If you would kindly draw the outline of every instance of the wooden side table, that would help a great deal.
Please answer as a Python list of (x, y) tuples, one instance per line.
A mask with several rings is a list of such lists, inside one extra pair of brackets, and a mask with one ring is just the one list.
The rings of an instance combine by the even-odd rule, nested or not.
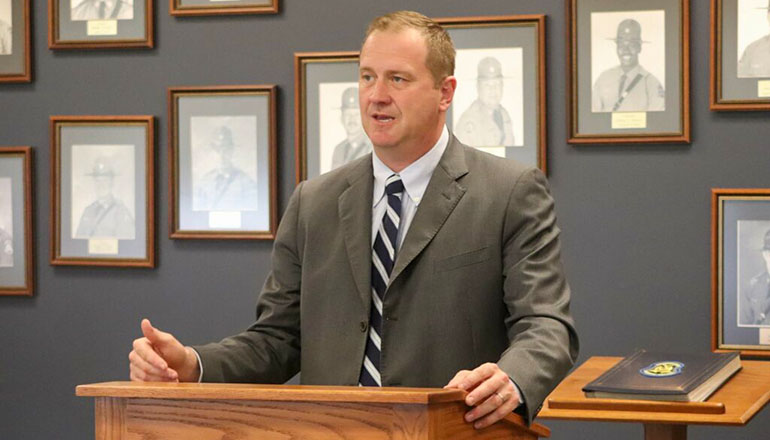
[(743, 426), (770, 401), (770, 362), (742, 360), (743, 368), (710, 397), (706, 402), (671, 402), (585, 398), (582, 388), (623, 358), (617, 357), (592, 357), (573, 372), (548, 396), (538, 417), (542, 419), (593, 421), (636, 422), (644, 424), (645, 440), (686, 440), (688, 424)]

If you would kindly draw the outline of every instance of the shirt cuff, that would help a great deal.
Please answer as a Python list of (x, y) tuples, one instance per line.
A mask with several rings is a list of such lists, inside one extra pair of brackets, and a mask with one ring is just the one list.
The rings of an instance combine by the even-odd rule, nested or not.
[(519, 397), (519, 402), (517, 406), (517, 408), (525, 403), (524, 401), (524, 397), (520, 390), (514, 381), (509, 376), (509, 380), (516, 392), (516, 393)]
[[(203, 367), (201, 358), (198, 352), (194, 348), (190, 347), (193, 351), (197, 359), (198, 364), (200, 373), (197, 382), (200, 383), (202, 382), (203, 372)], [(515, 388), (515, 383), (514, 386)]]

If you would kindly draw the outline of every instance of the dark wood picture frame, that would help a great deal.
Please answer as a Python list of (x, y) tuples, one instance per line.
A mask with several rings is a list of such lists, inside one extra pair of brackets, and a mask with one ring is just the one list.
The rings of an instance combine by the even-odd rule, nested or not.
[[(667, 117), (668, 110), (661, 112), (635, 111), (627, 112), (628, 116), (643, 113), (662, 113), (651, 117), (661, 121), (675, 121), (679, 124), (677, 129), (658, 131), (654, 126), (647, 130), (646, 119), (644, 128), (635, 130), (631, 127), (625, 133), (613, 133), (609, 131), (580, 131), (579, 122), (581, 116), (580, 109), (587, 102), (589, 108), (591, 99), (579, 98), (579, 89), (584, 86), (585, 80), (579, 78), (579, 58), (578, 33), (589, 31), (585, 29), (578, 29), (577, 16), (578, 0), (565, 0), (567, 24), (566, 44), (567, 48), (567, 103), (568, 143), (575, 144), (636, 144), (669, 143), (691, 143), (690, 100), (690, 0), (662, 0), (657, 3), (667, 2), (679, 9), (679, 20), (669, 23), (667, 19), (665, 25), (678, 29), (681, 36), (679, 57), (672, 57), (678, 61), (679, 74), (674, 82), (678, 85), (680, 94), (676, 102), (679, 108), (675, 116)], [(622, 123), (622, 112), (613, 112), (606, 118), (602, 117), (601, 122), (606, 125), (618, 114), (618, 124)], [(634, 12), (653, 11), (652, 7), (646, 5), (637, 7)], [(614, 12), (612, 0), (605, 0), (609, 12)], [(589, 91), (594, 87), (589, 79)], [(583, 114), (586, 120), (592, 120), (587, 115)], [(670, 42), (666, 42), (666, 47), (672, 47)], [(670, 58), (668, 54), (664, 54), (666, 59)], [(668, 82), (666, 88), (670, 90)], [(632, 120), (631, 124), (637, 123)]]
[[(48, 0), (48, 49), (109, 49), (132, 48), (154, 48), (154, 5), (153, 0), (134, 0), (133, 5), (139, 4), (143, 5), (143, 13), (141, 17), (134, 17), (129, 20), (118, 19), (112, 20), (77, 20), (83, 24), (77, 26), (80, 30), (78, 37), (64, 38), (59, 35), (63, 25), (60, 21), (60, 4), (67, 0)], [(143, 31), (141, 36), (125, 36), (121, 38), (121, 30), (120, 21), (139, 26)], [(88, 38), (90, 23), (102, 22), (110, 22), (115, 21), (114, 28), (106, 31), (102, 28), (101, 33), (95, 30), (92, 38)], [(82, 31), (86, 31), (86, 35), (82, 35)]]
[[(52, 265), (128, 267), (154, 268), (156, 259), (155, 248), (155, 204), (154, 191), (155, 171), (154, 167), (155, 147), (155, 126), (154, 115), (137, 115), (101, 116), (103, 115), (73, 116), (50, 116), (51, 156), (51, 189), (52, 199), (50, 215), (51, 254), (50, 261)], [(99, 147), (109, 144), (92, 139), (105, 139), (108, 135), (95, 133), (99, 130), (108, 130), (117, 128), (126, 130), (137, 129), (143, 136), (133, 134), (134, 138), (143, 140), (144, 145), (136, 145), (136, 151), (131, 152), (135, 169), (143, 165), (143, 171), (134, 172), (134, 207), (135, 213), (134, 224), (136, 230), (142, 224), (145, 230), (139, 230), (132, 239), (106, 237), (114, 242), (115, 252), (90, 252), (91, 239), (79, 237), (63, 237), (62, 230), (63, 205), (62, 196), (68, 197), (71, 205), (74, 196), (69, 189), (63, 189), (62, 178), (66, 175), (62, 165), (65, 160), (74, 168), (76, 160), (62, 152), (62, 129), (92, 130), (94, 135), (79, 137)], [(89, 250), (75, 252), (76, 255), (63, 254), (65, 240), (78, 244), (79, 250), (85, 245)], [(138, 256), (123, 256), (117, 251), (120, 241), (131, 244)], [(136, 178), (137, 173), (143, 178), (143, 186)], [(145, 215), (143, 223), (139, 217), (142, 211)], [(95, 159), (92, 169), (97, 169), (98, 165)], [(69, 181), (73, 179), (72, 172), (69, 172)], [(95, 254), (112, 255), (117, 256), (95, 256)], [(143, 195), (144, 203), (139, 200)]]
[(171, 16), (194, 16), (217, 15), (234, 15), (257, 14), (277, 14), (279, 11), (279, 0), (269, 0), (269, 4), (261, 4), (237, 3), (228, 5), (213, 3), (206, 5), (185, 6), (181, 5), (181, 0), (169, 0), (169, 11)]
[[(167, 91), (168, 103), (169, 210), (169, 237), (173, 239), (262, 240), (271, 240), (275, 238), (278, 222), (277, 197), (277, 85), (233, 85), (169, 87)], [(259, 175), (267, 174), (267, 178), (258, 178), (256, 183), (258, 193), (266, 195), (267, 205), (264, 210), (257, 208), (263, 218), (266, 214), (267, 228), (259, 229), (234, 228), (226, 229), (185, 228), (180, 224), (182, 212), (180, 205), (183, 201), (193, 197), (184, 197), (180, 196), (181, 178), (180, 162), (184, 156), (180, 154), (180, 119), (179, 100), (186, 97), (195, 97), (214, 98), (223, 97), (266, 98), (265, 108), (256, 109), (254, 115), (262, 114), (266, 116), (266, 122), (256, 122), (261, 126), (266, 127), (266, 136), (257, 132), (256, 156), (266, 159), (267, 164), (261, 167), (257, 161), (257, 168), (263, 170)], [(263, 138), (266, 142), (258, 142)]]
[[(731, 68), (727, 75), (725, 71), (728, 64), (725, 59), (723, 48), (726, 39), (733, 43), (733, 38), (727, 38), (725, 31), (727, 18), (724, 12), (727, 3), (737, 11), (737, 0), (711, 0), (711, 24), (710, 33), (711, 37), (710, 66), (710, 109), (714, 111), (770, 111), (770, 75), (764, 78), (754, 80), (747, 78), (738, 78), (737, 67), (734, 73)], [(737, 97), (729, 98), (725, 96), (726, 92), (738, 94), (741, 87), (735, 87), (736, 83), (750, 84), (757, 80), (757, 89), (760, 82), (764, 84), (768, 96), (761, 98)], [(737, 20), (730, 25), (734, 25), (737, 31), (738, 25)]]
[(7, 284), (0, 278), (0, 296), (11, 295), (22, 295), (31, 296), (34, 292), (34, 267), (35, 261), (34, 250), (34, 228), (33, 151), (30, 146), (15, 146), (13, 147), (0, 147), (0, 160), (7, 158), (22, 158), (21, 170), (23, 185), (22, 198), (21, 202), (23, 209), (20, 215), (15, 216), (21, 227), (14, 227), (14, 229), (21, 229), (24, 235), (21, 241), (24, 247), (23, 268), (23, 285), (13, 284)]
[[(749, 223), (746, 227), (752, 238), (757, 239), (762, 232), (770, 228), (770, 189), (746, 188), (739, 189), (715, 188), (711, 191), (711, 266), (712, 270), (711, 317), (711, 349), (715, 352), (724, 352), (739, 351), (742, 357), (770, 358), (770, 325), (741, 325), (741, 307), (744, 303), (739, 290), (740, 268), (737, 262), (741, 253), (741, 242), (747, 240), (741, 236), (739, 223), (736, 221), (735, 231), (725, 220), (725, 215), (735, 220), (739, 216), (726, 213), (725, 202), (767, 202), (767, 207), (763, 210), (755, 204), (743, 208), (748, 215), (748, 222), (758, 223), (757, 218), (766, 226), (754, 226)], [(754, 326), (760, 338), (763, 331), (768, 340), (767, 344), (747, 344), (736, 339), (750, 337), (755, 333)], [(756, 276), (749, 279), (749, 287), (755, 284)], [(726, 309), (732, 312), (734, 307), (734, 318), (725, 313)], [(734, 269), (732, 274), (727, 270), (726, 265)], [(726, 336), (726, 329), (732, 334)]]
[[(32, 82), (31, 57), (32, 48), (31, 41), (31, 11), (30, 0), (11, 0), (12, 12), (12, 17), (21, 17), (21, 31), (17, 35), (21, 36), (19, 44), (15, 43), (16, 38), (11, 39), (15, 42), (12, 43), (13, 51), (17, 49), (21, 49), (22, 53), (15, 55), (12, 52), (11, 56), (18, 59), (21, 69), (16, 69), (0, 70), (0, 83), (13, 83)], [(19, 14), (14, 14), (15, 8), (22, 8)], [(12, 28), (17, 28), (18, 24), (12, 26)]]

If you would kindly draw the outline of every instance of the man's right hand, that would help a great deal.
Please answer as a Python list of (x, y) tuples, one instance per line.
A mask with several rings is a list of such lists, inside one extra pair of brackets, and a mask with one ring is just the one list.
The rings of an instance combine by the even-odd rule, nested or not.
[(128, 356), (130, 363), (130, 380), (135, 381), (190, 382), (197, 381), (200, 373), (197, 357), (192, 348), (183, 346), (172, 334), (161, 331), (153, 327), (148, 319), (142, 319), (141, 328), (144, 337), (135, 339), (133, 343), (133, 349)]

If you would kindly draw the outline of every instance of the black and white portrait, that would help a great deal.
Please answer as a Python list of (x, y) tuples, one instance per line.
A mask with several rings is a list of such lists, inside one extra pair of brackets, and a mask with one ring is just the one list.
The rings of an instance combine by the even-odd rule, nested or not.
[(0, 55), (12, 55), (12, 4), (11, 0), (0, 0)]
[(133, 0), (71, 0), (71, 21), (101, 20), (129, 20), (134, 18), (134, 9)]
[(320, 168), (320, 173), (324, 173), (372, 152), (372, 145), (363, 129), (361, 118), (357, 82), (320, 83), (319, 86)]
[(452, 115), (453, 121), (453, 132), (461, 142), (505, 158), (505, 147), (524, 146), (523, 110), (522, 48), (495, 48), (493, 49), (465, 49), (457, 50), (455, 75), (458, 81), (457, 89), (453, 101)]
[(738, 327), (770, 327), (770, 221), (739, 220), (737, 225), (738, 243), (737, 256), (738, 284), (737, 288), (738, 296), (737, 300), (738, 322)]
[(14, 248), (13, 247), (13, 218), (12, 205), (11, 178), (7, 177), (0, 177), (0, 267), (13, 267)]
[(591, 54), (592, 112), (645, 112), (665, 110), (665, 11), (661, 10), (645, 11), (599, 12), (591, 13)]
[(257, 173), (257, 116), (193, 116), (190, 120), (193, 211), (256, 211), (258, 206)]
[(742, 78), (757, 78), (770, 77), (770, 0), (738, 0), (737, 53), (738, 59), (737, 77)]
[(135, 180), (134, 145), (72, 145), (72, 238), (81, 239), (134, 239), (136, 234), (135, 213)]

